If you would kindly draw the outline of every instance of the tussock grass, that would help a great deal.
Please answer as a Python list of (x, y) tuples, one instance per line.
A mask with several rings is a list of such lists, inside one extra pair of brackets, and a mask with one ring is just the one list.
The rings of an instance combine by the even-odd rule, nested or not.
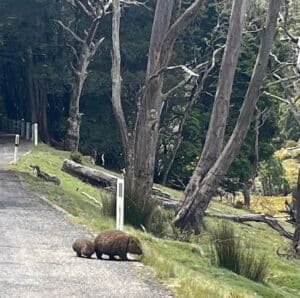
[(247, 242), (243, 245), (240, 239), (236, 234), (234, 227), (226, 222), (223, 222), (215, 228), (212, 232), (212, 238), (215, 249), (216, 255), (216, 262), (218, 266), (223, 267), (243, 276), (256, 282), (262, 282), (266, 279), (267, 273), (267, 269), (269, 264), (265, 254), (261, 256), (257, 255), (252, 247), (251, 243)]

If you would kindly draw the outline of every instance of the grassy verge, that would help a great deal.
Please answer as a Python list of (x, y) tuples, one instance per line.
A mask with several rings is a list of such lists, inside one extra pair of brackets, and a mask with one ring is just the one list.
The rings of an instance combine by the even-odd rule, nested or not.
[[(160, 280), (169, 285), (178, 297), (294, 297), (300, 297), (300, 264), (277, 256), (276, 251), (278, 247), (288, 245), (288, 241), (263, 224), (255, 223), (250, 225), (234, 224), (237, 231), (243, 241), (251, 241), (255, 247), (257, 254), (267, 254), (270, 264), (268, 275), (265, 284), (256, 283), (225, 269), (214, 266), (211, 261), (211, 246), (209, 230), (213, 228), (219, 221), (208, 217), (204, 222), (207, 229), (200, 237), (193, 237), (193, 243), (157, 238), (148, 233), (143, 233), (126, 225), (126, 230), (138, 236), (142, 241), (145, 253), (142, 259), (143, 263), (154, 270)], [(55, 150), (45, 145), (39, 145), (31, 154), (21, 158), (17, 165), (12, 168), (20, 172), (26, 184), (35, 191), (45, 196), (51, 201), (72, 214), (76, 223), (83, 224), (96, 233), (104, 229), (114, 227), (114, 220), (103, 215), (101, 208), (101, 199), (107, 195), (100, 190), (84, 183), (60, 170), (64, 159), (69, 157), (69, 153)], [(58, 176), (62, 182), (60, 186), (53, 185), (36, 178), (29, 165), (39, 164), (42, 170)], [(216, 211), (221, 211), (231, 213), (241, 213), (245, 211), (235, 209), (214, 201), (211, 208)], [(172, 191), (172, 195), (180, 196), (180, 192)], [(84, 193), (97, 199), (90, 200)]]

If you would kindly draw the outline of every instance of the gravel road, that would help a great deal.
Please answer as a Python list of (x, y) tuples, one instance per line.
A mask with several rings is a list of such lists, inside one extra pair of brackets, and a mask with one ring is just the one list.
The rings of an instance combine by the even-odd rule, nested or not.
[[(140, 297), (170, 297), (170, 292), (153, 278), (153, 275), (138, 262), (127, 262), (77, 258), (71, 248), (72, 243), (77, 237), (88, 236), (86, 232), (69, 222), (65, 215), (46, 203), (37, 196), (24, 187), (16, 173), (1, 169), (0, 174), (0, 298), (27, 297), (59, 297)], [(11, 159), (7, 155), (9, 148), (2, 139), (0, 143), (0, 159), (2, 163)]]
[[(0, 132), (0, 169), (5, 167), (6, 164), (13, 161), (14, 155), (14, 147), (15, 149), (14, 141), (15, 135), (9, 134), (1, 134)], [(20, 155), (25, 153), (29, 151), (30, 149), (31, 143), (22, 139), (20, 140), (19, 153)]]

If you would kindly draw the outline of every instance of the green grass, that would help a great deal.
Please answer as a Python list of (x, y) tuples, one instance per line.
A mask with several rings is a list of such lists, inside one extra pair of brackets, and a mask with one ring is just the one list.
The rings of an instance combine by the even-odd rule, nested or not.
[[(211, 248), (210, 231), (221, 221), (211, 218), (205, 218), (206, 231), (199, 237), (192, 237), (193, 243), (157, 238), (149, 234), (138, 231), (129, 226), (125, 226), (127, 231), (139, 237), (142, 241), (145, 253), (142, 259), (144, 264), (154, 269), (159, 279), (171, 287), (175, 294), (179, 297), (300, 297), (300, 263), (280, 258), (276, 253), (277, 248), (289, 245), (288, 240), (280, 236), (266, 225), (258, 223), (250, 223), (252, 225), (234, 224), (237, 232), (244, 243), (250, 241), (255, 248), (256, 254), (261, 255), (267, 254), (270, 265), (265, 283), (256, 283), (225, 269), (214, 266), (211, 261), (212, 252)], [(73, 215), (72, 220), (77, 223), (85, 225), (92, 231), (97, 233), (104, 229), (113, 228), (115, 224), (113, 219), (104, 216), (101, 207), (101, 201), (102, 191), (94, 187), (83, 183), (79, 180), (61, 171), (61, 167), (64, 159), (69, 157), (69, 153), (56, 150), (45, 145), (39, 145), (31, 154), (21, 158), (17, 165), (11, 167), (20, 172), (26, 184), (34, 190)], [(34, 175), (29, 166), (38, 164), (42, 170), (60, 177), (62, 184), (58, 186), (42, 181)], [(232, 213), (243, 213), (244, 211), (213, 201), (210, 210)], [(181, 192), (171, 190), (171, 195), (180, 198)], [(84, 196), (82, 191), (95, 198), (96, 202)], [(88, 159), (84, 157), (84, 163), (89, 164)], [(166, 187), (162, 190), (169, 191)]]

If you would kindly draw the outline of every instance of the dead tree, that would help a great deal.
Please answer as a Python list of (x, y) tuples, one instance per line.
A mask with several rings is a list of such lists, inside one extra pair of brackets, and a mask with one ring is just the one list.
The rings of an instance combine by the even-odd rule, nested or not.
[(186, 73), (198, 76), (190, 70), (184, 65), (169, 66), (169, 63), (175, 41), (196, 16), (205, 0), (195, 0), (185, 12), (175, 20), (173, 24), (171, 23), (174, 0), (157, 0), (151, 35), (148, 58), (148, 62), (144, 84), (137, 96), (137, 113), (134, 127), (130, 128), (126, 120), (122, 107), (120, 89), (120, 77), (119, 34), (118, 30), (119, 26), (119, 1), (113, 1), (113, 7), (114, 15), (112, 35), (113, 41), (113, 53), (112, 76), (113, 86), (112, 103), (114, 112), (121, 132), (122, 142), (124, 150), (126, 174), (125, 175), (125, 182), (126, 210), (127, 214), (131, 214), (130, 219), (132, 223), (138, 225), (145, 222), (149, 208), (152, 208), (150, 201), (152, 190), (157, 145), (158, 141), (161, 112), (164, 104), (164, 94), (162, 94), (163, 82), (164, 76), (167, 71), (180, 68)]
[(75, 4), (77, 8), (82, 10), (90, 19), (90, 25), (80, 36), (69, 27), (60, 21), (57, 22), (80, 44), (80, 48), (78, 52), (73, 46), (70, 46), (76, 59), (76, 66), (72, 65), (74, 77), (73, 78), (72, 91), (70, 99), (69, 110), (68, 127), (66, 139), (66, 148), (72, 151), (78, 151), (80, 135), (80, 126), (82, 114), (79, 109), (80, 99), (85, 81), (87, 77), (87, 70), (90, 63), (104, 39), (103, 37), (98, 39), (96, 35), (101, 18), (108, 13), (112, 1), (99, 0), (90, 2), (91, 1), (75, 0)]
[[(265, 86), (264, 94), (287, 105), (289, 109), (287, 117), (290, 117), (290, 113), (294, 118), (300, 128), (300, 113), (299, 108), (297, 102), (300, 98), (299, 95), (300, 70), (300, 36), (296, 36), (291, 33), (289, 27), (289, 22), (290, 14), (289, 10), (290, 2), (289, 0), (284, 0), (283, 12), (280, 16), (280, 20), (282, 25), (280, 26), (283, 30), (279, 32), (281, 40), (288, 42), (292, 45), (290, 53), (284, 56), (288, 58), (282, 61), (275, 53), (270, 53), (273, 59), (272, 63), (276, 66), (274, 70), (270, 75), (273, 80)], [(282, 90), (281, 95), (277, 94), (273, 94), (268, 88), (277, 84)]]
[(289, 9), (289, 5), (290, 1), (289, 0), (285, 0), (284, 2), (285, 6), (284, 9), (284, 13), (283, 17), (281, 14), (281, 18), (283, 22), (283, 26), (282, 27), (285, 33), (288, 38), (288, 41), (292, 42), (293, 46), (294, 45), (297, 58), (296, 59), (295, 68), (295, 72), (299, 74), (300, 74), (300, 36), (295, 36), (289, 31), (288, 27)]
[[(272, 45), (279, 13), (280, 5), (280, 0), (270, 0), (269, 5), (266, 23), (262, 31), (260, 48), (258, 54), (246, 95), (239, 116), (232, 134), (227, 143), (222, 151), (224, 130), (226, 125), (226, 121), (218, 119), (218, 117), (223, 118), (223, 112), (227, 115), (229, 101), (225, 100), (221, 101), (213, 110), (211, 118), (210, 127), (208, 131), (207, 140), (208, 145), (204, 149), (201, 158), (189, 183), (185, 191), (183, 201), (180, 210), (178, 211), (174, 222), (177, 227), (184, 229), (191, 226), (197, 235), (200, 233), (204, 214), (210, 202), (213, 192), (217, 185), (224, 176), (239, 150), (245, 137), (252, 119), (256, 104), (259, 97), (259, 92), (261, 84), (266, 74), (269, 55)], [(209, 149), (214, 152), (209, 153)], [(227, 86), (227, 93), (227, 95), (229, 90)]]
[(60, 185), (61, 181), (60, 180), (57, 176), (53, 175), (51, 175), (41, 170), (39, 166), (35, 165), (30, 165), (31, 168), (36, 172), (37, 176), (38, 177), (48, 182), (51, 182), (57, 185)]

